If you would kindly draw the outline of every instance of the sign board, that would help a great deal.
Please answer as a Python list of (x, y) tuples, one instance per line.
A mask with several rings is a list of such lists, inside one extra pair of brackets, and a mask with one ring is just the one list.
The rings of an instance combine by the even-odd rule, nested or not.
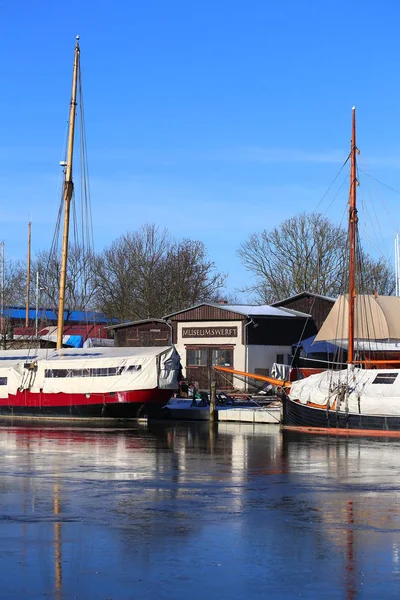
[(182, 327), (182, 338), (199, 338), (232, 337), (237, 337), (238, 333), (238, 327)]

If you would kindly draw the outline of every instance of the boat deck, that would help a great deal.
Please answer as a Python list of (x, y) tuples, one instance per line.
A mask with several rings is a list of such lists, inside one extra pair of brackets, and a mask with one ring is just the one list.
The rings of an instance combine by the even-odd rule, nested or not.
[(274, 424), (280, 424), (282, 419), (282, 406), (270, 406), (272, 407), (238, 408), (232, 408), (228, 410), (217, 411), (217, 421), (234, 422), (263, 423)]
[[(254, 403), (237, 402), (234, 404), (220, 405), (216, 405), (214, 421), (237, 422), (280, 424), (282, 419), (282, 408), (281, 403), (275, 402), (265, 406), (259, 406)], [(169, 401), (163, 408), (164, 417), (171, 420), (210, 421), (210, 405), (199, 402), (194, 405), (191, 399), (175, 398)]]

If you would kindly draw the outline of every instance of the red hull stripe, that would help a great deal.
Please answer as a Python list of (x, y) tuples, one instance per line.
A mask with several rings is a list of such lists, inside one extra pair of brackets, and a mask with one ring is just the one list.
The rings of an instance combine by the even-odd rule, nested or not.
[(313, 434), (337, 436), (376, 437), (400, 437), (400, 431), (380, 430), (357, 429), (335, 428), (325, 428), (306, 426), (302, 426), (284, 425), (282, 429), (295, 431), (303, 433), (309, 433)]
[(7, 398), (0, 398), (0, 407), (16, 408), (31, 407), (36, 409), (69, 406), (81, 407), (101, 404), (105, 405), (124, 404), (158, 404), (163, 405), (169, 400), (173, 391), (155, 388), (151, 389), (99, 394), (100, 393), (92, 394), (41, 393), (32, 393), (30, 390), (18, 391), (16, 395), (11, 395)]

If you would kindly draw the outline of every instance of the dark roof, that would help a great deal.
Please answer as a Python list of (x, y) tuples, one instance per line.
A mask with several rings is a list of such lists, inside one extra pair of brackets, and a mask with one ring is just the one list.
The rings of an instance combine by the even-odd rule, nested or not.
[(272, 305), (258, 305), (232, 304), (216, 303), (204, 302), (164, 316), (165, 320), (176, 315), (204, 306), (208, 306), (250, 317), (263, 317), (270, 316), (287, 317), (285, 316), (294, 317), (309, 317), (309, 314), (286, 308), (276, 308)]
[(163, 319), (149, 318), (148, 319), (138, 320), (136, 321), (132, 321), (116, 324), (111, 325), (106, 328), (108, 329), (114, 329), (137, 325), (154, 322), (166, 324), (170, 327), (166, 320)]
[(282, 304), (286, 303), (286, 302), (309, 296), (321, 299), (334, 303), (336, 302), (336, 298), (334, 298), (318, 294), (311, 292), (305, 290), (305, 291), (299, 293), (273, 303), (271, 303), (271, 306), (275, 306), (278, 307)]

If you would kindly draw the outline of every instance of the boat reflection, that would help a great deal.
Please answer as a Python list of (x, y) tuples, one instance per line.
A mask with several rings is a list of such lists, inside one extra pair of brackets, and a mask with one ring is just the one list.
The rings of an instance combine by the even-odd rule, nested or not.
[[(370, 585), (381, 585), (392, 576), (399, 574), (397, 544), (400, 527), (400, 485), (395, 475), (400, 458), (400, 444), (397, 440), (385, 438), (372, 440), (367, 438), (351, 439), (334, 439), (329, 436), (316, 440), (311, 436), (285, 432), (283, 439), (283, 451), (288, 460), (289, 471), (306, 480), (302, 484), (304, 494), (309, 495), (309, 517), (315, 511), (320, 524), (319, 528), (342, 558), (341, 571), (345, 597), (351, 599), (358, 597)], [(371, 590), (371, 597), (375, 597)]]
[[(55, 583), (56, 597), (57, 599), (61, 597), (62, 580), (62, 565), (61, 542), (61, 524), (60, 520), (55, 520), (54, 525), (54, 555), (55, 577)], [(53, 506), (54, 516), (57, 517), (60, 515), (59, 483), (55, 483), (53, 487)]]
[[(161, 585), (166, 597), (181, 596), (189, 581), (203, 592), (192, 597), (215, 596), (208, 572), (218, 564), (218, 580), (232, 598), (244, 597), (250, 582), (258, 579), (254, 599), (265, 597), (267, 588), (273, 597), (292, 598), (297, 589), (319, 590), (307, 597), (359, 598), (367, 584), (372, 597), (379, 597), (379, 586), (384, 585), (388, 598), (400, 580), (399, 553), (400, 488), (396, 476), (400, 455), (400, 444), (393, 440), (325, 439), (279, 431), (275, 426), (226, 423), (221, 424), (197, 423), (185, 424), (156, 423), (121, 429), (100, 429), (53, 427), (0, 427), (0, 497), (2, 504), (1, 524), (8, 529), (2, 545), (9, 552), (4, 557), (4, 590), (14, 589), (22, 595), (28, 583), (32, 598), (44, 594), (57, 600), (73, 597), (123, 597), (128, 585), (141, 597), (139, 582), (145, 582), (147, 598), (156, 597)], [(18, 562), (12, 560), (13, 554), (22, 557)], [(287, 564), (297, 566), (287, 572)]]

